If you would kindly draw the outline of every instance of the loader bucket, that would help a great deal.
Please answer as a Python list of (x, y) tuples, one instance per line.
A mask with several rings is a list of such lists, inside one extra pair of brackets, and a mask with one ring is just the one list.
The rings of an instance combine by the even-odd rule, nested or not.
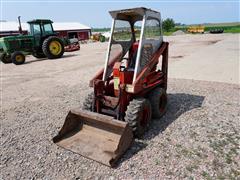
[(126, 122), (116, 120), (112, 117), (92, 112), (81, 110), (71, 110), (67, 116), (64, 124), (58, 135), (53, 138), (53, 142), (59, 146), (81, 155), (88, 158), (99, 162), (112, 167), (116, 164), (116, 162), (121, 156), (130, 146), (133, 140), (133, 135), (132, 130)]

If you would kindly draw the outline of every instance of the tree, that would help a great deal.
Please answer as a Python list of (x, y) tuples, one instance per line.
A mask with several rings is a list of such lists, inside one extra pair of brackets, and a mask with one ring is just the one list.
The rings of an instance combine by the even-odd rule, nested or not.
[(175, 23), (173, 19), (169, 18), (168, 18), (164, 20), (162, 26), (163, 24), (163, 30), (167, 32), (168, 32), (174, 28), (175, 27)]

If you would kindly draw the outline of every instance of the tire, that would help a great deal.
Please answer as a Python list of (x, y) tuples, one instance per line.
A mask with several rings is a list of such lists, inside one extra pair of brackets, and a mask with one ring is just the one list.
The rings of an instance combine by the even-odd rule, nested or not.
[(2, 53), (0, 57), (0, 60), (5, 64), (12, 63), (11, 56), (6, 54), (7, 53)]
[(24, 63), (25, 61), (25, 55), (22, 53), (18, 51), (15, 51), (11, 56), (11, 58), (12, 62), (16, 65), (20, 65)]
[(148, 129), (151, 120), (152, 114), (151, 106), (150, 101), (144, 98), (136, 98), (138, 99), (133, 99), (129, 104), (125, 113), (125, 120), (129, 125), (132, 128), (134, 136), (138, 138), (141, 138), (146, 130)]
[(43, 41), (42, 49), (45, 56), (49, 59), (54, 59), (62, 57), (62, 56), (64, 53), (64, 47), (63, 42), (60, 38), (53, 36), (51, 36), (47, 38)]
[(153, 118), (159, 118), (163, 116), (165, 114), (167, 105), (167, 96), (166, 91), (162, 88), (158, 87), (154, 89), (153, 89), (148, 96), (149, 99), (152, 106), (152, 114)]
[(92, 92), (88, 94), (83, 103), (83, 109), (89, 111), (93, 111), (93, 107), (92, 109), (93, 105), (94, 97), (94, 93)]
[(42, 52), (37, 52), (33, 54), (32, 55), (36, 58), (45, 58), (47, 56)]

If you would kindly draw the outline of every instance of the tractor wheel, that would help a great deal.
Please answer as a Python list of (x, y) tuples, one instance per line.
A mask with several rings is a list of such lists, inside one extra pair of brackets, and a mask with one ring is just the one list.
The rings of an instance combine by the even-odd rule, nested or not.
[(89, 111), (93, 111), (92, 106), (93, 108), (94, 94), (93, 92), (92, 92), (88, 94), (83, 103), (83, 109)]
[(129, 104), (127, 108), (125, 117), (125, 121), (128, 122), (130, 127), (132, 127), (133, 133), (135, 137), (140, 138), (144, 133), (147, 129), (150, 123), (152, 114), (151, 106), (150, 101), (144, 98), (136, 98), (138, 99), (133, 99)]
[(35, 56), (33, 57), (40, 58), (45, 58), (47, 56), (42, 52), (37, 52), (31, 55)]
[(12, 63), (11, 56), (6, 54), (7, 53), (2, 53), (0, 57), (0, 59), (4, 64), (11, 63)]
[(62, 57), (62, 56), (64, 52), (64, 46), (62, 40), (60, 38), (53, 36), (52, 36), (48, 37), (48, 38), (44, 40), (42, 47), (43, 52), (46, 56), (49, 59), (53, 59)]
[(148, 96), (151, 104), (152, 106), (152, 114), (153, 118), (159, 118), (163, 116), (165, 114), (167, 105), (167, 96), (166, 91), (162, 88), (158, 87), (154, 89), (153, 89)]
[(15, 51), (11, 56), (11, 58), (12, 62), (16, 65), (20, 65), (24, 63), (25, 61), (25, 55), (22, 53), (18, 51)]

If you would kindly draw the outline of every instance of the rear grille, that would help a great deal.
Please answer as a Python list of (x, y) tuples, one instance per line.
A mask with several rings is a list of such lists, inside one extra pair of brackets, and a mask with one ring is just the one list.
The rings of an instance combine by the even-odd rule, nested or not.
[(32, 49), (32, 45), (33, 47), (32, 41), (29, 39), (22, 39), (17, 40), (12, 40), (8, 41), (10, 49), (12, 50), (10, 51), (31, 51)]
[(153, 52), (153, 50), (152, 45), (148, 45), (148, 44), (144, 46), (142, 50), (142, 53), (140, 63), (141, 68), (145, 67), (151, 59)]

